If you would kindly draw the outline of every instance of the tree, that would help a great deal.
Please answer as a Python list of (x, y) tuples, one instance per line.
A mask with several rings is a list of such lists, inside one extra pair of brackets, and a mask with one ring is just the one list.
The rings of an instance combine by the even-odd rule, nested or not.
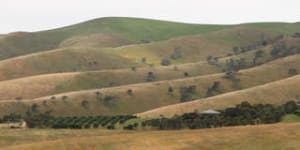
[(81, 106), (86, 109), (90, 108), (89, 107), (89, 102), (87, 100), (83, 100), (81, 103)]
[(134, 66), (132, 66), (131, 69), (132, 71), (136, 71), (136, 67)]
[(193, 99), (193, 94), (197, 93), (196, 92), (196, 85), (192, 85), (190, 86), (186, 86), (180, 87), (180, 100), (181, 102), (185, 102), (189, 101)]
[(288, 70), (288, 74), (292, 76), (299, 74), (298, 73), (297, 69), (293, 68), (291, 68)]
[(171, 94), (173, 93), (173, 88), (170, 86), (168, 89), (168, 93)]
[(154, 81), (155, 80), (155, 76), (153, 72), (149, 71), (151, 72), (148, 72), (146, 79), (146, 81)]
[(68, 97), (69, 96), (64, 96), (66, 95), (62, 96), (62, 100), (66, 100)]
[(207, 56), (207, 62), (212, 65), (216, 65), (218, 61), (218, 57), (214, 57), (210, 55), (211, 56)]
[(219, 81), (215, 81), (212, 86), (213, 87), (208, 88), (207, 92), (207, 96), (212, 96), (216, 94), (218, 94), (222, 92), (221, 87), (221, 83)]
[(175, 60), (181, 58), (182, 57), (182, 53), (180, 49), (181, 48), (176, 47), (178, 48), (175, 48), (173, 53), (172, 53), (170, 57)]
[(144, 63), (148, 62), (147, 61), (146, 57), (142, 57), (142, 60), (140, 60)]
[(38, 104), (34, 104), (32, 105), (31, 106), (31, 112), (36, 113), (38, 112), (39, 105)]
[(128, 95), (131, 96), (133, 95), (133, 93), (132, 89), (128, 89), (127, 92)]
[(233, 51), (236, 55), (237, 54), (240, 52), (240, 48), (236, 46), (234, 48), (233, 46)]
[(118, 98), (119, 97), (115, 96), (108, 95), (104, 97), (104, 105), (108, 107), (111, 107), (115, 105), (118, 99)]
[(298, 104), (297, 106), (296, 102), (292, 101), (290, 101), (285, 104), (283, 105), (285, 106), (283, 106), (286, 113), (289, 114), (295, 113), (298, 108)]
[(167, 58), (163, 58), (161, 61), (161, 65), (166, 66), (170, 65), (170, 60)]
[(189, 76), (189, 73), (188, 72), (184, 72), (184, 76), (187, 77)]
[(264, 53), (264, 51), (260, 49), (261, 50), (257, 50), (255, 53), (255, 55), (253, 59), (253, 65), (257, 65), (257, 60), (262, 57), (263, 57)]

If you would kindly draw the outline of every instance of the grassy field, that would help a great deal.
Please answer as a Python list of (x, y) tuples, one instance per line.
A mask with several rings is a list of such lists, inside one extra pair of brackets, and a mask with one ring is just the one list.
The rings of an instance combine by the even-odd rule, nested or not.
[(26, 150), (53, 150), (59, 148), (62, 150), (76, 149), (75, 150), (85, 149), (92, 150), (115, 150), (120, 149), (137, 150), (141, 149), (148, 150), (158, 149), (163, 150), (193, 150), (197, 149), (206, 150), (213, 150), (217, 149), (228, 150), (296, 150), (300, 146), (298, 140), (300, 137), (299, 129), (300, 125), (299, 123), (294, 123), (284, 124), (280, 124), (253, 126), (246, 126), (222, 128), (213, 129), (193, 130), (167, 131), (149, 131), (133, 132), (117, 131), (97, 130), (93, 129), (89, 130), (51, 130), (47, 129), (19, 130), (0, 129), (1, 136), (1, 149), (10, 150), (15, 150), (19, 149)]

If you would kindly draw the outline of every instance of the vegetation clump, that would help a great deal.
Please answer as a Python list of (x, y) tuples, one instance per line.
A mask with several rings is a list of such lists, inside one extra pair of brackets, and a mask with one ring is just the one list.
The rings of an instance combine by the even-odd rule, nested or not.
[(290, 101), (280, 106), (276, 106), (269, 104), (258, 104), (252, 105), (247, 102), (243, 102), (239, 104), (234, 107), (230, 107), (223, 110), (215, 111), (209, 111), (212, 112), (219, 112), (217, 113), (205, 113), (200, 112), (186, 113), (180, 116), (175, 116), (172, 118), (158, 118), (145, 121), (142, 123), (144, 127), (148, 126), (154, 128), (164, 130), (169, 130), (189, 128), (189, 129), (210, 128), (229, 126), (247, 125), (268, 124), (280, 122), (283, 116), (289, 114), (296, 114), (299, 112), (300, 108), (294, 101)]

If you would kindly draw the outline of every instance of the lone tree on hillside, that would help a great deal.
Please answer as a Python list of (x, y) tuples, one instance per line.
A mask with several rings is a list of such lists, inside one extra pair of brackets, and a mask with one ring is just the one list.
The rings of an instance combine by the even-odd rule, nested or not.
[(148, 72), (146, 79), (146, 81), (154, 81), (155, 80), (155, 76), (153, 72), (149, 71), (151, 72)]
[(208, 88), (207, 92), (207, 96), (212, 96), (216, 94), (218, 94), (222, 92), (221, 87), (221, 83), (219, 81), (215, 81), (212, 86), (213, 87)]
[(132, 71), (136, 71), (136, 67), (134, 66), (132, 66), (131, 69)]
[(173, 53), (171, 54), (170, 58), (175, 60), (181, 58), (182, 57), (182, 53), (180, 48), (176, 47), (178, 48), (175, 48)]
[(81, 106), (86, 109), (90, 108), (89, 107), (89, 102), (87, 100), (83, 100), (81, 103)]
[(184, 76), (187, 77), (189, 76), (189, 73), (188, 72), (184, 72)]
[(173, 88), (171, 86), (168, 88), (168, 92), (171, 96), (173, 92)]
[(193, 94), (197, 93), (196, 92), (196, 85), (193, 85), (189, 86), (184, 86), (180, 88), (180, 92), (181, 96), (180, 97), (180, 101), (183, 102), (191, 101), (193, 98)]
[(133, 93), (132, 89), (128, 89), (127, 92), (128, 95), (131, 96), (133, 95)]
[(163, 58), (161, 61), (161, 65), (166, 66), (167, 66), (171, 64), (170, 60), (167, 58)]
[(140, 60), (144, 63), (148, 62), (147, 61), (146, 57), (144, 57)]
[(291, 68), (288, 70), (288, 74), (292, 76), (299, 74), (298, 73), (297, 69), (293, 68)]

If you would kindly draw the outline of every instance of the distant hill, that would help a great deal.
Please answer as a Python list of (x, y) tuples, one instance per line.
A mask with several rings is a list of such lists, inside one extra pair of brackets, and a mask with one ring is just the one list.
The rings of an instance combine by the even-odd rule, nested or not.
[(3, 59), (46, 50), (56, 49), (62, 46), (69, 46), (81, 42), (89, 42), (93, 40), (101, 41), (97, 45), (101, 47), (107, 46), (109, 47), (113, 47), (130, 44), (148, 42), (163, 40), (169, 39), (169, 38), (183, 35), (207, 33), (213, 31), (223, 29), (227, 26), (211, 25), (198, 25), (178, 23), (155, 20), (140, 19), (132, 18), (101, 18), (70, 26), (52, 30), (31, 33), (27, 32), (20, 32), (12, 33), (0, 40), (0, 59)]

